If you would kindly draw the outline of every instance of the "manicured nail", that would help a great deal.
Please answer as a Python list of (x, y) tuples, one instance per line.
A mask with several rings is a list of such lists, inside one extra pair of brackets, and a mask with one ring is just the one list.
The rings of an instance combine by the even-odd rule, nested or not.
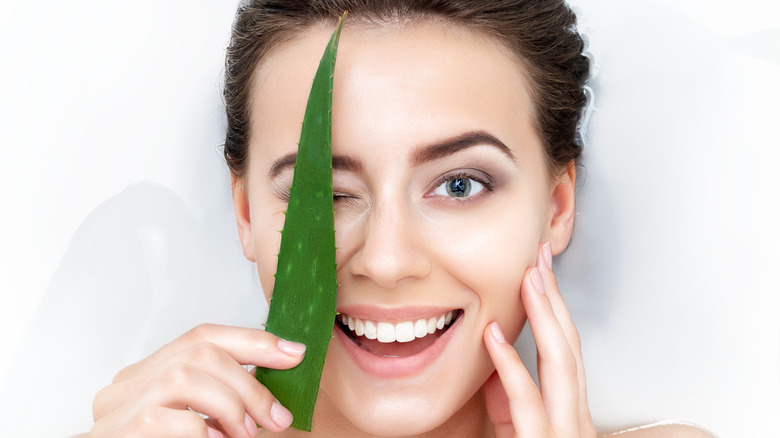
[(281, 428), (286, 428), (290, 426), (293, 420), (293, 416), (291, 412), (284, 407), (277, 401), (275, 401), (272, 406), (270, 414), (273, 421)]
[(548, 242), (543, 245), (543, 256), (545, 263), (546, 264), (548, 268), (552, 268), (552, 259), (551, 246), (549, 242)]
[(493, 322), (492, 324), (491, 322), (490, 328), (491, 334), (498, 343), (506, 343), (506, 340), (500, 327), (497, 322)]
[(245, 417), (245, 426), (248, 433), (250, 437), (256, 437), (258, 434), (258, 427), (254, 420), (250, 417), (248, 413), (247, 413)]
[(541, 275), (538, 268), (534, 267), (531, 272), (531, 281), (537, 292), (541, 293), (545, 293), (544, 284)]
[(283, 352), (291, 356), (295, 357), (299, 357), (303, 355), (306, 349), (305, 345), (301, 343), (279, 339), (278, 342), (278, 348)]

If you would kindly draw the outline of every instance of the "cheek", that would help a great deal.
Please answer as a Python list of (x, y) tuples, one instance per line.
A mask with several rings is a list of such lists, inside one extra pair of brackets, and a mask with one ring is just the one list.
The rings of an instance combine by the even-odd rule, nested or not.
[(520, 297), (520, 289), (526, 268), (535, 265), (538, 246), (542, 229), (540, 217), (533, 208), (525, 209), (504, 207), (501, 212), (484, 216), (465, 227), (456, 236), (448, 235), (439, 235), (438, 239), (447, 239), (448, 253), (440, 258), (447, 265), (447, 270), (463, 284), (473, 291), (479, 304), (477, 317), (481, 324), (486, 324), (492, 321), (499, 321), (509, 337), (517, 337), (525, 321), (525, 314)]

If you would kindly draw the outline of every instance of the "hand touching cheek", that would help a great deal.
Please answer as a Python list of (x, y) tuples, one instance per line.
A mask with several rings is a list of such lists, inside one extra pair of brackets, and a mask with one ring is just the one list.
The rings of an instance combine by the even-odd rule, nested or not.
[(536, 385), (513, 346), (505, 340), (502, 330), (496, 322), (491, 323), (485, 328), (484, 341), (496, 368), (495, 372), (484, 385), (488, 413), (498, 438), (519, 437), (596, 437), (596, 432), (588, 409), (585, 378), (579, 336), (558, 288), (556, 277), (552, 269), (552, 256), (549, 243), (540, 246), (536, 266), (527, 270), (521, 288), (521, 297), (527, 313), (530, 326), (537, 346), (540, 387)]

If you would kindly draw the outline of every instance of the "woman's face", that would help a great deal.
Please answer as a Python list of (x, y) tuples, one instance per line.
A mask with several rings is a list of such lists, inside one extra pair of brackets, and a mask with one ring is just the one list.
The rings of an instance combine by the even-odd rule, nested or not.
[[(488, 322), (498, 321), (510, 340), (517, 337), (526, 319), (518, 291), (526, 268), (535, 264), (538, 242), (556, 238), (556, 190), (546, 170), (541, 143), (533, 127), (527, 83), (518, 62), (493, 40), (478, 33), (431, 24), (376, 28), (345, 27), (339, 45), (333, 95), (333, 149), (338, 291), (337, 310), (352, 321), (353, 330), (336, 322), (324, 371), (315, 427), (336, 424), (378, 434), (411, 434), (437, 428), (474, 397), (493, 368), (481, 338)], [(266, 297), (272, 292), (288, 192), (294, 171), (286, 157), (295, 153), (312, 79), (332, 28), (316, 27), (277, 47), (262, 63), (255, 80), (249, 162), (245, 179), (236, 185), (235, 198), (239, 231), (246, 256), (255, 261)]]

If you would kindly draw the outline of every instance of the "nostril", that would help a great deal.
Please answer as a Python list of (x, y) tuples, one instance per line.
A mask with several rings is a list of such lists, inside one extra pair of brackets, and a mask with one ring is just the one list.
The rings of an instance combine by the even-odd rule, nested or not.
[(358, 255), (363, 258), (355, 264), (352, 273), (369, 279), (383, 288), (389, 289), (393, 288), (406, 279), (413, 278), (424, 278), (430, 270), (430, 263), (421, 256), (408, 253), (404, 254), (394, 254), (386, 253), (376, 256), (365, 257), (368, 255), (364, 253)]

